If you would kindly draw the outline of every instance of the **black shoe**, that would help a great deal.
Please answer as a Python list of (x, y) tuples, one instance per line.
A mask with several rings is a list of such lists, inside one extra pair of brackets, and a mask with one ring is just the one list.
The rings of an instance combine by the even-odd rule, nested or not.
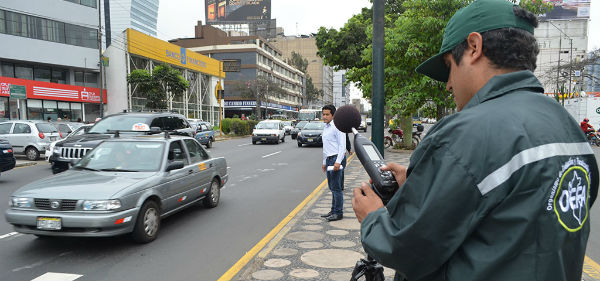
[(334, 213), (330, 212), (328, 213), (320, 216), (323, 218), (326, 218), (332, 215)]
[(341, 214), (333, 214), (327, 217), (326, 218), (327, 221), (334, 221), (341, 220), (343, 219), (343, 215)]

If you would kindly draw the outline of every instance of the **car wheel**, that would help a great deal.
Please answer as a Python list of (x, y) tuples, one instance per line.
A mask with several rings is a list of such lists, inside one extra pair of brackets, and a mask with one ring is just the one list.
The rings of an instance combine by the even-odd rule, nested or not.
[(297, 143), (298, 147), (302, 147), (302, 143), (299, 142)]
[(28, 147), (25, 152), (26, 154), (27, 159), (31, 161), (35, 161), (39, 159), (40, 154), (38, 150), (34, 147)]
[(297, 138), (293, 135), (291, 135), (292, 140), (293, 139), (295, 139)]
[(212, 146), (212, 141), (213, 143), (212, 139), (209, 139), (209, 140), (206, 145), (207, 148), (211, 148)]
[(209, 208), (213, 208), (217, 206), (219, 202), (220, 196), (220, 188), (219, 183), (217, 179), (213, 179), (211, 183), (209, 192), (203, 200), (203, 205)]
[(282, 143), (286, 142), (285, 141), (285, 133), (282, 139)]
[(156, 239), (158, 231), (160, 227), (160, 213), (158, 205), (153, 201), (150, 200), (145, 202), (142, 206), (135, 222), (134, 231), (133, 229), (132, 236), (133, 240), (139, 243), (147, 243), (151, 242)]
[(256, 143), (256, 141), (253, 140), (252, 143), (254, 146)]

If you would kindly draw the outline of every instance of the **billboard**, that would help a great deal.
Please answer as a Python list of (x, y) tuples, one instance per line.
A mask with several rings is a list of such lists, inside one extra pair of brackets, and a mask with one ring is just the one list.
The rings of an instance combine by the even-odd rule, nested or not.
[(540, 15), (540, 20), (559, 19), (588, 19), (590, 16), (590, 4), (591, 0), (544, 0), (544, 2), (549, 3), (554, 7), (550, 12)]
[(220, 22), (245, 22), (267, 20), (271, 20), (271, 0), (205, 0), (205, 15), (207, 24), (216, 24)]

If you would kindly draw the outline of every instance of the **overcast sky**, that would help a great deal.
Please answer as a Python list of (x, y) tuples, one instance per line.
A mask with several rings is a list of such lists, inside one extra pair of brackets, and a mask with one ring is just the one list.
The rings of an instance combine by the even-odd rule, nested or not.
[[(343, 26), (352, 15), (360, 13), (362, 7), (370, 7), (371, 3), (367, 0), (272, 0), (272, 10), (271, 17), (277, 19), (277, 27), (283, 27), (286, 35), (296, 35), (316, 33), (320, 26), (331, 27), (338, 29)], [(205, 21), (204, 0), (161, 0), (159, 6), (158, 29), (158, 38), (165, 40), (179, 38), (194, 37), (194, 27), (198, 20)], [(588, 30), (588, 50), (600, 48), (600, 0), (591, 0), (591, 17)]]

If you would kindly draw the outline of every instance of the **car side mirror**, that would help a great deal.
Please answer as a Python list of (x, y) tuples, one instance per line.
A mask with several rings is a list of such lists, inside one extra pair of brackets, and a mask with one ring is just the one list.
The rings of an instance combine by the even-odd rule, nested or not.
[(170, 163), (169, 163), (166, 169), (167, 173), (168, 172), (172, 170), (175, 170), (184, 168), (184, 164), (183, 161), (174, 161)]

